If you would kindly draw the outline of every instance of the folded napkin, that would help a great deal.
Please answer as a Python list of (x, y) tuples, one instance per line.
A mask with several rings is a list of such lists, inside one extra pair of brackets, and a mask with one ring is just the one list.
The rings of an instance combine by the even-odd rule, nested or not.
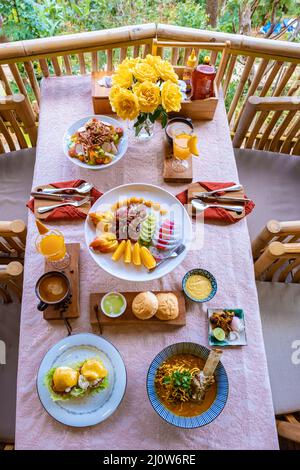
[[(235, 223), (239, 221), (242, 217), (235, 218), (230, 211), (220, 208), (209, 208), (205, 210), (205, 220), (210, 221), (218, 221), (226, 223)], [(214, 182), (200, 182), (196, 184), (200, 185), (208, 191), (211, 191), (219, 189), (224, 189), (237, 183), (232, 182), (224, 183)], [(185, 190), (176, 196), (182, 204), (188, 204), (188, 190)], [(245, 216), (249, 214), (254, 209), (255, 205), (253, 201), (247, 201), (245, 204)], [(224, 195), (226, 191), (220, 191), (218, 195)], [(245, 193), (243, 197), (247, 197)]]
[[(65, 206), (56, 208), (49, 212), (47, 217), (43, 220), (48, 221), (52, 221), (64, 219), (74, 220), (79, 219), (85, 219), (87, 215), (79, 208), (72, 206)], [(86, 181), (80, 179), (79, 180), (65, 181), (64, 182), (50, 183), (53, 187), (57, 188), (72, 187), (77, 187)], [(90, 195), (94, 200), (90, 202), (93, 204), (103, 193), (94, 188), (90, 191)], [(27, 207), (34, 213), (34, 197), (27, 203)], [(46, 201), (45, 206), (48, 202), (50, 206), (52, 201)]]

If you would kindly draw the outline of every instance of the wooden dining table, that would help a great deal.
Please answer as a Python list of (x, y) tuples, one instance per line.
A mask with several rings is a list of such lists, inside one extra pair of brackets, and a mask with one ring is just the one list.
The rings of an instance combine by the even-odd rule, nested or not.
[[(66, 241), (80, 243), (80, 318), (72, 321), (73, 334), (92, 331), (89, 319), (89, 296), (91, 292), (158, 290), (180, 290), (182, 278), (188, 270), (198, 267), (206, 269), (216, 276), (218, 287), (217, 294), (209, 303), (199, 304), (186, 301), (187, 312), (186, 327), (172, 328), (166, 325), (113, 326), (103, 330), (103, 336), (116, 346), (123, 358), (127, 369), (127, 387), (124, 399), (113, 415), (96, 426), (84, 428), (72, 428), (55, 421), (42, 407), (36, 389), (36, 378), (40, 363), (49, 348), (67, 335), (64, 323), (57, 321), (46, 321), (38, 310), (34, 287), (37, 280), (44, 270), (44, 260), (34, 247), (37, 233), (33, 214), (29, 212), (20, 334), (16, 426), (16, 449), (103, 449), (107, 450), (128, 449), (278, 449), (278, 444), (253, 267), (250, 242), (246, 218), (230, 225), (204, 223), (201, 240), (187, 255), (183, 262), (170, 274), (152, 282), (133, 283), (110, 276), (92, 260), (85, 242), (83, 221), (69, 221), (51, 222), (48, 226), (59, 228), (64, 234)], [(168, 424), (155, 413), (147, 397), (146, 378), (149, 366), (154, 357), (166, 346), (178, 342), (189, 341), (208, 346), (207, 307), (243, 308), (245, 315), (247, 346), (224, 349), (222, 361), (229, 378), (229, 397), (223, 412), (209, 425), (196, 429), (180, 429)], [(163, 181), (164, 131), (158, 122), (155, 127), (155, 136), (147, 142), (139, 143), (130, 135), (128, 152), (115, 166), (99, 171), (93, 171), (76, 166), (64, 154), (62, 145), (64, 132), (73, 122), (86, 115), (93, 114), (90, 76), (68, 76), (43, 79), (42, 83), (39, 130), (33, 186), (76, 179), (90, 181), (102, 192), (126, 183), (151, 183), (176, 194), (185, 189), (186, 185), (168, 184)], [(194, 181), (239, 182), (224, 103), (221, 97), (213, 120), (194, 122), (199, 141), (200, 157), (194, 159)], [(254, 199), (256, 194), (247, 194)]]

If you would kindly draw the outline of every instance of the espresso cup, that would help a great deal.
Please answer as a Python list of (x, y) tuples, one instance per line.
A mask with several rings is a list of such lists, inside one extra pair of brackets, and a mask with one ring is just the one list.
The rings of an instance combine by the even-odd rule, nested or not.
[(38, 311), (43, 311), (49, 306), (55, 306), (59, 305), (65, 301), (69, 297), (71, 290), (70, 282), (67, 276), (61, 272), (55, 271), (49, 271), (41, 276), (37, 281), (35, 289), (36, 295), (40, 301), (37, 307)]

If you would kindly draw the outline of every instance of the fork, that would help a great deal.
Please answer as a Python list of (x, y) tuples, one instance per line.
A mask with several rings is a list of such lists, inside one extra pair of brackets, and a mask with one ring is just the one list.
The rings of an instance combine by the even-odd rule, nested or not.
[(150, 273), (159, 266), (163, 263), (169, 259), (175, 258), (181, 254), (185, 249), (186, 248), (184, 244), (180, 243), (182, 244), (177, 245), (177, 247), (168, 255), (159, 261), (157, 263), (155, 267), (151, 269), (148, 270), (148, 273)]
[(37, 209), (37, 212), (41, 214), (52, 210), (55, 208), (66, 206), (68, 206), (79, 207), (88, 202), (89, 202), (89, 197), (87, 197), (79, 201), (70, 202), (62, 203), (57, 205), (47, 206), (43, 206)]
[(202, 201), (195, 199), (196, 200), (192, 200), (192, 206), (196, 209), (200, 211), (204, 211), (208, 208), (221, 208), (234, 212), (241, 214), (243, 212), (244, 208), (245, 207), (239, 206), (233, 206), (221, 204), (209, 204), (205, 203)]

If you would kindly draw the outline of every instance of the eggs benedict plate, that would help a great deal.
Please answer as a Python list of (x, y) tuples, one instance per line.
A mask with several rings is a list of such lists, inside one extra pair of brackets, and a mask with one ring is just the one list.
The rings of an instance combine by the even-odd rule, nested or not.
[(53, 418), (62, 423), (70, 426), (81, 427), (94, 425), (106, 419), (116, 410), (123, 398), (126, 387), (126, 370), (123, 360), (116, 348), (105, 339), (89, 333), (83, 333), (67, 337), (55, 344), (46, 354), (40, 366), (37, 377), (37, 389), (40, 400), (45, 409)]

